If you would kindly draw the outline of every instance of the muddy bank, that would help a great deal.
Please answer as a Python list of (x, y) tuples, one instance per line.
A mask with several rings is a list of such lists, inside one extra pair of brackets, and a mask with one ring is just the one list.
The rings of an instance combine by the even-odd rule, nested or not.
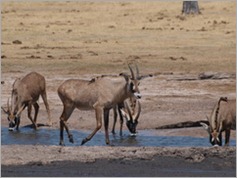
[[(25, 146), (13, 145), (11, 146), (2, 146), (2, 176), (75, 176), (156, 176), (235, 176), (236, 161), (236, 151), (235, 147), (204, 147), (200, 148), (188, 147), (183, 148), (173, 147), (114, 147), (104, 146), (85, 147), (87, 146), (75, 147), (45, 146)], [(10, 152), (12, 154), (5, 154)]]
[(190, 177), (235, 177), (235, 165), (234, 163), (235, 159), (228, 160), (228, 165), (224, 159), (226, 165), (218, 164), (223, 161), (223, 159), (213, 158), (207, 158), (205, 162), (197, 163), (191, 163), (187, 162), (182, 158), (177, 158), (162, 156), (155, 156), (153, 160), (140, 160), (142, 159), (129, 160), (115, 159), (117, 160), (99, 159), (92, 163), (87, 163), (87, 164), (77, 161), (56, 161), (49, 164), (43, 165), (39, 163), (31, 163), (26, 165), (10, 166), (2, 165), (2, 176), (10, 176), (39, 177), (43, 176), (48, 177), (54, 177), (58, 176), (67, 177), (67, 176), (74, 177), (96, 177), (100, 176), (105, 177), (148, 177), (167, 177), (165, 176), (174, 177), (174, 176), (181, 177), (187, 176)]

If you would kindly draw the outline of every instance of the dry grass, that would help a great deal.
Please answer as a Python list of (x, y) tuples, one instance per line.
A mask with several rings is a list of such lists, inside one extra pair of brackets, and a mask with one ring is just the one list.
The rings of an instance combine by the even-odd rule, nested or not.
[[(197, 72), (210, 71), (235, 72), (235, 49), (236, 45), (235, 14), (236, 1), (220, 2), (200, 2), (199, 4), (203, 15), (195, 16), (181, 16), (181, 2), (133, 2), (126, 3), (118, 2), (114, 3), (72, 2), (2, 2), (2, 73), (18, 71), (23, 72), (35, 70), (40, 71), (65, 74), (106, 73), (119, 73), (127, 70), (126, 63), (134, 61), (138, 63), (143, 73), (154, 72), (173, 71), (199, 73)], [(19, 40), (23, 44), (13, 44), (13, 40)]]

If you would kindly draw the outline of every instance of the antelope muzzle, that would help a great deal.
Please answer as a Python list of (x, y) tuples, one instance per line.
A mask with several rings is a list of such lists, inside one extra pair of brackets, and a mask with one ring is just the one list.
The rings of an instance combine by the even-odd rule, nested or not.
[(210, 134), (210, 138), (208, 139), (210, 139), (210, 143), (214, 146), (221, 146), (222, 144), (221, 134), (215, 131)]
[(139, 121), (134, 121), (128, 120), (126, 123), (127, 127), (131, 133), (132, 136), (136, 136), (136, 132), (137, 134), (136, 129), (138, 122)]
[(14, 117), (13, 119), (9, 119), (8, 117), (9, 122), (9, 126), (8, 130), (10, 131), (14, 131), (16, 126), (17, 126), (18, 122), (19, 122), (19, 118), (15, 116)]

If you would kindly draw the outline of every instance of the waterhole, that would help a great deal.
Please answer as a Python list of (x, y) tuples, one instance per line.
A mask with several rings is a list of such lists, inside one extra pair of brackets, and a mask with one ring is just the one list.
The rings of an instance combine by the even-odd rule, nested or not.
[[(155, 135), (153, 130), (140, 130), (137, 136), (131, 136), (128, 131), (124, 131), (122, 137), (117, 133), (116, 135), (110, 134), (110, 141), (112, 145), (117, 146), (171, 146), (182, 147), (191, 146), (189, 147), (211, 146), (209, 142), (208, 137), (204, 138), (185, 136), (159, 136)], [(45, 128), (41, 127), (37, 130), (27, 127), (22, 127), (17, 131), (8, 131), (9, 128), (1, 127), (1, 144), (4, 145), (18, 144), (27, 145), (59, 145), (59, 130), (57, 129)], [(71, 130), (72, 135), (73, 133), (74, 142), (73, 144), (69, 142), (66, 132), (64, 130), (64, 141), (66, 146), (79, 146), (82, 140), (92, 132), (90, 131), (85, 131)], [(105, 137), (103, 131), (98, 131), (91, 140), (86, 143), (85, 146), (105, 146)], [(235, 139), (231, 139), (230, 143), (231, 147), (236, 145)]]

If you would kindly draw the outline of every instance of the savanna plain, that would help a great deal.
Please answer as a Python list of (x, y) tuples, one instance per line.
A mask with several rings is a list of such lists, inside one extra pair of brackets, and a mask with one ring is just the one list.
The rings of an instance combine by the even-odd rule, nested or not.
[[(42, 126), (38, 129), (58, 130), (58, 135), (55, 139), (59, 142), (59, 118), (62, 112), (63, 106), (57, 94), (57, 89), (62, 82), (70, 78), (91, 79), (98, 76), (107, 74), (117, 75), (122, 72), (129, 73), (128, 63), (137, 64), (141, 75), (145, 76), (140, 82), (141, 101), (142, 110), (137, 128), (139, 137), (139, 131), (151, 131), (153, 136), (206, 138), (206, 146), (190, 146), (184, 147), (178, 146), (106, 146), (103, 139), (100, 145), (90, 146), (86, 144), (82, 146), (73, 146), (67, 142), (65, 147), (54, 144), (50, 145), (36, 144), (9, 144), (1, 142), (1, 176), (47, 176), (69, 176), (73, 177), (88, 176), (144, 176), (148, 177), (171, 176), (207, 176), (236, 177), (236, 149), (234, 144), (228, 147), (212, 147), (208, 141), (208, 133), (201, 127), (173, 129), (156, 129), (161, 126), (189, 121), (193, 122), (203, 120), (210, 115), (212, 108), (221, 96), (236, 98), (236, 1), (199, 1), (200, 15), (181, 15), (182, 1), (100, 2), (61, 1), (45, 2), (1, 2), (1, 82), (1, 106), (6, 107), (7, 101), (11, 94), (11, 88), (15, 78), (23, 76), (30, 72), (35, 71), (43, 75), (46, 79), (47, 95), (53, 123), (51, 127)], [(95, 127), (96, 123), (94, 111), (83, 111), (75, 110), (68, 121), (69, 129), (74, 130), (87, 131), (91, 132)], [(38, 116), (38, 123), (47, 124), (47, 113), (41, 97), (39, 101), (40, 108)], [(26, 126), (31, 124), (24, 110), (21, 119), (20, 130), (25, 129), (29, 132), (36, 132), (31, 128)], [(8, 123), (6, 115), (1, 111), (2, 135), (12, 134), (7, 132)], [(231, 131), (231, 140), (236, 140), (236, 132)], [(112, 129), (113, 113), (110, 113), (110, 129)], [(119, 123), (116, 127), (117, 138), (119, 135)], [(104, 127), (98, 132), (104, 134)], [(126, 135), (127, 127), (123, 126)], [(96, 134), (90, 142), (98, 136)]]

